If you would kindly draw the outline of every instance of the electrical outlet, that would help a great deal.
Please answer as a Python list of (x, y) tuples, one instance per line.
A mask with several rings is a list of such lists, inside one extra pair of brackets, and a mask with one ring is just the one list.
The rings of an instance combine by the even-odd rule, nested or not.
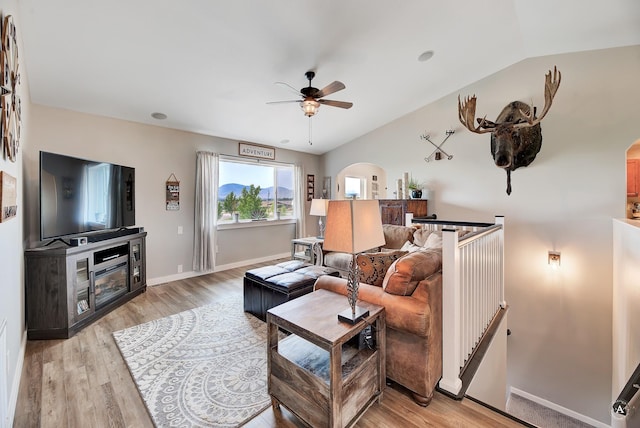
[(181, 264), (177, 266), (177, 271), (178, 273), (182, 273), (183, 271), (183, 265)]
[(184, 234), (183, 233), (183, 226), (178, 226), (177, 230), (177, 234), (180, 235)]

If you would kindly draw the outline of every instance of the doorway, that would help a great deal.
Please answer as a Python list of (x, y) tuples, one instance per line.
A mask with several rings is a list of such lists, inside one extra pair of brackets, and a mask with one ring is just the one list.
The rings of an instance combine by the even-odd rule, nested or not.
[(640, 220), (640, 139), (630, 146), (626, 153), (626, 167), (627, 189), (627, 194), (625, 216), (627, 218)]
[(346, 199), (350, 198), (363, 199), (386, 199), (386, 173), (384, 169), (377, 165), (369, 163), (355, 163), (346, 167), (337, 174), (336, 179), (336, 195), (334, 199)]

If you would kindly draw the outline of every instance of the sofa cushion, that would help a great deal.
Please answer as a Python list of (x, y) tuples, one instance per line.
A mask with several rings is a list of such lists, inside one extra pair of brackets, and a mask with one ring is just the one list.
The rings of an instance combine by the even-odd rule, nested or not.
[(441, 251), (433, 250), (424, 250), (410, 253), (396, 260), (388, 269), (383, 282), (383, 288), (387, 293), (406, 296), (412, 294), (420, 281), (428, 277), (441, 269), (442, 261), (442, 256)]
[(397, 251), (390, 251), (371, 253), (362, 253), (358, 254), (356, 259), (359, 272), (359, 282), (381, 287), (386, 273), (391, 264), (399, 258), (408, 253), (405, 251)]
[(329, 252), (324, 255), (323, 259), (323, 263), (325, 266), (334, 268), (345, 272), (349, 270), (351, 263), (352, 259), (352, 255), (348, 253), (340, 252)]
[(393, 225), (387, 224), (383, 224), (383, 232), (385, 239), (385, 248), (399, 249), (406, 241), (413, 241), (413, 235), (416, 228), (405, 226)]

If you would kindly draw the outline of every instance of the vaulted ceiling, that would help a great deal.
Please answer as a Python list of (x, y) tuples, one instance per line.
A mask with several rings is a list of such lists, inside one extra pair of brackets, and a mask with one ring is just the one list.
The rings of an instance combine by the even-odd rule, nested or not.
[[(23, 40), (22, 64), (28, 75), (32, 101), (39, 104), (154, 125), (319, 154), (332, 149), (525, 58), (554, 54), (640, 44), (640, 2), (636, 0), (481, 0), (403, 0), (398, 2), (379, 0), (180, 0), (19, 0), (20, 30)], [(319, 88), (339, 79), (347, 88), (326, 98), (355, 103), (349, 110), (322, 105), (311, 121), (312, 146), (309, 142), (309, 122), (297, 104), (270, 104), (266, 102), (296, 99), (294, 92), (274, 82), (284, 82), (298, 89), (308, 85), (304, 75), (308, 69), (317, 72), (312, 85)], [(419, 56), (430, 49), (435, 55), (427, 61), (418, 61)], [(150, 117), (154, 111), (168, 115), (163, 121)]]

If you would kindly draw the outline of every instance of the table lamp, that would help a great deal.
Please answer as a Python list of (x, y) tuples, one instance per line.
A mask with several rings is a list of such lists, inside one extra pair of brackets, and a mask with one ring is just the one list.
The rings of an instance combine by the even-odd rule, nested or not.
[(324, 236), (325, 226), (323, 223), (322, 218), (327, 215), (327, 207), (329, 200), (325, 199), (312, 199), (311, 203), (310, 212), (309, 214), (315, 216), (319, 216), (319, 222), (318, 220), (319, 230), (319, 234), (318, 238), (323, 240)]
[(352, 324), (354, 324), (370, 314), (368, 310), (357, 306), (359, 282), (356, 255), (361, 252), (384, 245), (385, 241), (378, 200), (342, 200), (338, 201), (330, 200), (328, 204), (325, 234), (323, 249), (327, 251), (334, 251), (350, 253), (352, 257), (347, 280), (347, 296), (350, 308), (338, 314), (338, 320)]

